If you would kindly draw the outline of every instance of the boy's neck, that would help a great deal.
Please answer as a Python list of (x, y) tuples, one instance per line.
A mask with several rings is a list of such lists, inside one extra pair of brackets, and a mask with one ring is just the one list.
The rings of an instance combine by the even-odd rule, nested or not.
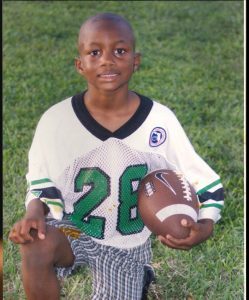
[(112, 132), (116, 131), (128, 121), (136, 111), (140, 104), (140, 99), (138, 95), (133, 92), (127, 90), (122, 92), (100, 93), (95, 93), (89, 90), (84, 94), (84, 102), (87, 109), (94, 119), (105, 128)]
[(130, 106), (131, 101), (133, 101), (135, 97), (136, 99), (136, 94), (126, 89), (115, 91), (100, 91), (102, 92), (92, 89), (88, 89), (84, 96), (84, 99), (86, 107), (90, 110), (96, 110), (107, 111), (105, 112), (111, 111), (115, 112), (120, 110), (124, 110)]

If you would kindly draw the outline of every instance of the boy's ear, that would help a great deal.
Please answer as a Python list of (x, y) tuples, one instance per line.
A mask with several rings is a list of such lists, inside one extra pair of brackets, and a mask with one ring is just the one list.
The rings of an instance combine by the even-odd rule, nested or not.
[(76, 57), (74, 61), (75, 67), (78, 73), (83, 76), (84, 74), (84, 69), (82, 61), (80, 58)]
[(141, 53), (137, 52), (136, 54), (135, 52), (134, 61), (133, 72), (136, 72), (139, 68), (141, 61)]

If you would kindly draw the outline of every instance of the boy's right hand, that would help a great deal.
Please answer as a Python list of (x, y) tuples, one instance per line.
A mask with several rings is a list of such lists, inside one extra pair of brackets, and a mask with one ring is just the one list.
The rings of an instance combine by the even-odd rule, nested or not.
[(47, 212), (47, 208), (43, 202), (38, 199), (33, 199), (28, 205), (26, 213), (23, 219), (14, 224), (10, 232), (9, 237), (10, 240), (17, 244), (25, 244), (34, 241), (34, 235), (32, 231), (36, 230), (38, 238), (42, 240), (45, 239), (46, 228), (45, 217)]
[(40, 218), (33, 218), (25, 217), (16, 223), (15, 223), (11, 230), (9, 235), (9, 239), (13, 242), (17, 244), (25, 244), (34, 241), (34, 237), (31, 233), (33, 229), (37, 230), (37, 234), (38, 238), (42, 240), (45, 239), (46, 227), (46, 225), (44, 217)]

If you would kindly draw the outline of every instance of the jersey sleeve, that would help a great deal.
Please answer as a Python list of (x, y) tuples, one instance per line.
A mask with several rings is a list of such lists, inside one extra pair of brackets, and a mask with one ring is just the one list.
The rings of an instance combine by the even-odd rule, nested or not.
[(37, 126), (36, 130), (29, 153), (29, 161), (28, 172), (26, 175), (27, 183), (28, 185), (26, 198), (25, 203), (26, 208), (31, 201), (38, 198), (43, 202), (49, 207), (51, 216), (57, 219), (62, 219), (63, 215), (63, 207), (64, 207), (61, 195), (59, 190), (55, 185), (51, 179), (48, 171), (46, 159), (44, 152), (44, 147), (46, 147), (46, 131), (43, 125), (44, 122), (42, 118)]
[(176, 168), (182, 172), (187, 179), (193, 186), (198, 196), (200, 206), (198, 219), (211, 219), (216, 223), (221, 217), (221, 210), (224, 204), (224, 192), (220, 177), (196, 152), (194, 149), (181, 125), (173, 113), (172, 114), (172, 121), (170, 130), (168, 132), (167, 155), (170, 161), (174, 164)]

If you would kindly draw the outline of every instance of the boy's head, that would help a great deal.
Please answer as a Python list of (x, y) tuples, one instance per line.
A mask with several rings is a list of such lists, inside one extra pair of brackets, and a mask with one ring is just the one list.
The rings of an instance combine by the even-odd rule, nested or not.
[(101, 13), (90, 18), (83, 23), (80, 29), (78, 40), (78, 45), (79, 57), (74, 61), (78, 72), (87, 79), (88, 85), (106, 89), (114, 89), (128, 83), (129, 80), (133, 73), (138, 67), (140, 63), (140, 54), (135, 52), (135, 37), (131, 25), (121, 16), (111, 13)]
[(126, 30), (128, 35), (129, 35), (132, 43), (133, 43), (133, 48), (135, 52), (135, 39), (134, 35), (133, 30), (129, 22), (121, 16), (116, 14), (110, 13), (101, 13), (96, 15), (95, 15), (86, 20), (82, 25), (80, 29), (78, 40), (78, 50), (80, 54), (80, 50), (84, 43), (84, 39), (85, 35), (88, 31), (90, 29), (95, 25), (98, 26), (102, 26), (103, 23), (107, 25), (109, 24), (111, 27), (113, 26), (117, 28), (119, 27), (121, 29), (122, 27), (122, 30)]

